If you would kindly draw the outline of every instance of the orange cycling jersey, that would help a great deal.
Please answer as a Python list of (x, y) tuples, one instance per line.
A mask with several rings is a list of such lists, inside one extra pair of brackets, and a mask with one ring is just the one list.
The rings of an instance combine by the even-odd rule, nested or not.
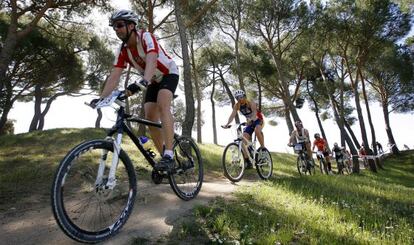
[(317, 146), (319, 152), (320, 151), (324, 151), (326, 145), (326, 141), (322, 138), (318, 138), (320, 139), (317, 139), (312, 143)]

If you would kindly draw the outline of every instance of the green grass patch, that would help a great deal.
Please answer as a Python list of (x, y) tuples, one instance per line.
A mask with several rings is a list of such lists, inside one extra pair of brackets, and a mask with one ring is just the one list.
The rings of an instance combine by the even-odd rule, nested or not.
[(236, 194), (236, 199), (228, 201), (221, 198), (216, 200), (208, 206), (197, 208), (195, 212), (196, 218), (214, 243), (247, 244), (394, 244), (414, 244), (414, 190), (413, 186), (414, 174), (413, 152), (391, 157), (385, 161), (385, 169), (376, 174), (366, 171), (358, 175), (342, 176), (333, 176), (321, 175), (301, 177), (297, 174), (293, 156), (273, 155), (275, 161), (276, 175), (271, 181), (259, 182), (255, 185), (241, 189)]
[(55, 129), (46, 131), (4, 136), (0, 137), (0, 210), (8, 209), (10, 206), (29, 205), (33, 202), (41, 202), (49, 199), (49, 195), (52, 181), (55, 171), (59, 163), (69, 150), (86, 139), (101, 138), (105, 136), (105, 131), (102, 129)]
[[(181, 225), (174, 226), (174, 231), (170, 237), (173, 241), (187, 241), (191, 243), (269, 244), (414, 244), (414, 150), (397, 156), (392, 156), (384, 161), (384, 169), (375, 174), (368, 171), (362, 171), (361, 174), (346, 176), (330, 176), (318, 174), (314, 176), (299, 176), (296, 169), (295, 156), (288, 154), (272, 154), (274, 166), (274, 174), (270, 181), (260, 181), (255, 170), (247, 170), (245, 178), (255, 176), (257, 184), (242, 188), (235, 194), (236, 198), (231, 200), (219, 198), (209, 205), (196, 207), (194, 217), (184, 219)], [(60, 162), (70, 149), (84, 141), (99, 138), (106, 138), (104, 129), (58, 129), (0, 137), (0, 211), (6, 210), (12, 207), (28, 205), (38, 202), (49, 202), (51, 183), (57, 167)], [(199, 145), (202, 156), (206, 175), (222, 177), (221, 157), (224, 147), (208, 144)], [(123, 146), (136, 167), (139, 177), (149, 179), (151, 169), (131, 141), (125, 136)], [(145, 240), (136, 239), (136, 244), (146, 243)]]

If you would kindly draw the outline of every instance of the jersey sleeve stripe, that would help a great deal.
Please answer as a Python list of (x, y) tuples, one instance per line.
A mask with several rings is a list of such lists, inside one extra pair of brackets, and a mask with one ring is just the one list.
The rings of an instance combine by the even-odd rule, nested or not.
[(143, 34), (143, 41), (144, 39), (143, 45), (144, 51), (147, 55), (150, 51), (156, 50), (154, 51), (158, 53), (159, 49), (159, 48), (158, 44), (155, 38), (152, 33), (147, 32)]

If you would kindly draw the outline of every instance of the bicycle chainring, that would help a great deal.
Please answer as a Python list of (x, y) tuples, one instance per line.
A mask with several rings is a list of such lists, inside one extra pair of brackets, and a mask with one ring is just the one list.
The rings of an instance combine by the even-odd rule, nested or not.
[(164, 175), (155, 170), (153, 170), (151, 174), (151, 178), (154, 183), (157, 184), (161, 184), (163, 180), (164, 176)]

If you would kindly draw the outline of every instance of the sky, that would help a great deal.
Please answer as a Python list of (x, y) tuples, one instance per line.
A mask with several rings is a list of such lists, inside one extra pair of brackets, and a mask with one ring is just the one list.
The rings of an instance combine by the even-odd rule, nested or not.
[[(53, 103), (51, 108), (45, 119), (45, 129), (60, 128), (77, 128), (94, 127), (95, 121), (97, 115), (96, 111), (85, 105), (84, 102), (89, 102), (95, 96), (73, 97), (60, 97)], [(288, 139), (288, 130), (284, 118), (266, 118), (265, 121), (272, 119), (278, 122), (278, 126), (271, 126), (268, 122), (263, 129), (266, 147), (271, 151), (284, 152), (293, 152), (287, 145)], [(407, 144), (410, 148), (414, 148), (414, 131), (411, 127), (414, 122), (414, 114), (396, 114), (392, 113), (390, 116), (391, 125), (397, 145), (402, 149), (403, 144)], [(9, 115), (9, 119), (16, 119), (15, 128), (15, 133), (23, 133), (27, 132), (34, 112), (34, 102), (25, 103), (17, 102), (14, 106)], [(229, 129), (223, 129), (218, 125), (224, 125), (227, 121), (232, 109), (231, 105), (221, 107), (216, 109), (218, 129), (217, 127), (218, 142), (221, 146), (232, 142), (236, 135), (235, 128)], [(378, 103), (371, 103), (371, 111), (377, 139), (385, 149), (388, 141), (386, 134), (382, 110)], [(213, 143), (212, 130), (211, 103), (207, 100), (202, 102), (203, 118), (204, 122), (202, 135), (204, 143)], [(318, 132), (319, 134), (319, 128), (314, 114), (305, 103), (302, 109), (298, 110), (299, 115), (304, 123), (304, 127), (308, 129), (311, 135)], [(340, 140), (340, 136), (338, 128), (333, 120), (325, 120), (323, 124), (330, 145)], [(115, 116), (114, 110), (106, 107), (103, 111), (104, 116), (102, 122), (102, 127), (110, 127), (114, 124)], [(103, 16), (96, 13), (94, 18), (97, 18), (96, 23), (103, 23), (100, 27), (105, 34), (112, 35), (111, 38), (116, 38), (111, 29), (107, 26), (108, 16)], [(111, 1), (115, 7), (119, 9), (129, 9), (129, 4), (127, 0), (115, 1)], [(352, 128), (361, 142), (359, 123)], [(368, 121), (365, 121), (369, 140), (371, 137)], [(178, 97), (184, 100), (183, 93)], [(363, 111), (365, 114), (365, 106), (362, 104)], [(193, 137), (196, 138), (196, 132), (193, 132)], [(179, 83), (183, 83), (182, 78)]]

